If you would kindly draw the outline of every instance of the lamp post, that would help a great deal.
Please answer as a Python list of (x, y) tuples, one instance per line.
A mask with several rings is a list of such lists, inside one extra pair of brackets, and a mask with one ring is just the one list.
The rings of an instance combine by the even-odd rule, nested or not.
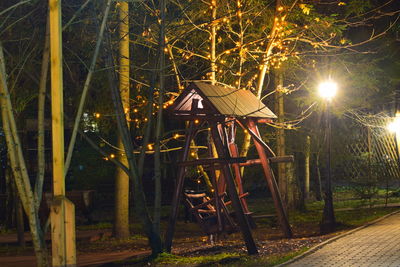
[(396, 147), (397, 148), (396, 151), (398, 159), (399, 162), (400, 160), (400, 112), (396, 112), (395, 118), (394, 118), (392, 122), (387, 125), (387, 129), (390, 130), (388, 131), (394, 134)]
[(330, 110), (331, 106), (331, 102), (333, 98), (336, 94), (338, 88), (336, 83), (330, 80), (322, 83), (318, 87), (319, 95), (325, 100), (326, 106), (326, 136), (327, 154), (326, 177), (325, 193), (324, 202), (324, 207), (322, 219), (320, 226), (321, 232), (324, 233), (330, 232), (334, 230), (336, 223), (334, 212), (333, 203), (332, 191), (331, 184), (331, 112)]

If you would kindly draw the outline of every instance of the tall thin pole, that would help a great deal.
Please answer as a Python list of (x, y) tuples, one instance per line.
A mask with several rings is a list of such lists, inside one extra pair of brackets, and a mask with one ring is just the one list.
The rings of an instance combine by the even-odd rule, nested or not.
[(325, 203), (324, 207), (322, 220), (321, 225), (321, 232), (329, 232), (333, 231), (336, 223), (334, 212), (332, 192), (331, 183), (331, 113), (330, 106), (331, 104), (329, 99), (326, 104), (327, 104), (326, 109), (326, 123), (327, 157), (327, 171), (325, 193)]
[(310, 156), (311, 144), (311, 140), (310, 136), (306, 136), (305, 156), (304, 167), (304, 197), (305, 199), (309, 199), (310, 189)]
[(52, 160), (53, 166), (53, 202), (51, 207), (52, 263), (52, 267), (65, 266), (76, 266), (75, 228), (75, 216), (73, 204), (65, 198), (64, 160), (64, 150), (63, 97), (62, 49), (61, 5), (61, 0), (49, 0), (50, 43), (51, 67), (51, 97), (52, 119), (52, 152), (53, 156)]
[(52, 119), (52, 141), (53, 163), (53, 190), (54, 196), (65, 195), (64, 168), (64, 136), (63, 113), (63, 84), (62, 59), (61, 10), (61, 0), (49, 0), (50, 14), (50, 34), (51, 36), (50, 40), (51, 54), (51, 97)]

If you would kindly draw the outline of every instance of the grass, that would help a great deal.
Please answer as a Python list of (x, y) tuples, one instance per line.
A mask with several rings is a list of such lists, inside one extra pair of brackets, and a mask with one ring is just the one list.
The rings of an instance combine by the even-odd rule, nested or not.
[(221, 266), (244, 267), (258, 266), (271, 267), (285, 262), (303, 253), (309, 249), (309, 247), (306, 247), (294, 252), (268, 256), (252, 256), (236, 253), (222, 253), (211, 255), (188, 257), (184, 257), (167, 253), (160, 254), (157, 258), (153, 259), (149, 257), (139, 258), (133, 259), (129, 261), (125, 261), (120, 263), (129, 266), (133, 265), (168, 266)]
[(166, 253), (163, 253), (157, 257), (154, 261), (157, 264), (165, 265), (166, 264), (172, 264), (179, 265), (183, 264), (196, 265), (202, 265), (214, 263), (226, 263), (240, 260), (240, 255), (237, 253), (222, 253), (214, 255), (199, 256), (191, 257), (183, 257), (170, 254)]
[(230, 265), (232, 266), (239, 267), (245, 266), (243, 267), (249, 266), (247, 267), (256, 266), (261, 266), (270, 267), (278, 265), (290, 260), (291, 259), (307, 251), (311, 247), (305, 247), (297, 251), (283, 254), (280, 254), (263, 257), (264, 256), (246, 256), (242, 257), (239, 261), (234, 264)]

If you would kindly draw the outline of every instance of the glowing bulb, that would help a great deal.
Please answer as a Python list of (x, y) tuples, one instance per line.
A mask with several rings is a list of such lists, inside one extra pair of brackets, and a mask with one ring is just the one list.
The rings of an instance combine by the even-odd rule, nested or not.
[(320, 84), (318, 90), (321, 97), (327, 100), (330, 100), (336, 95), (338, 88), (337, 84), (334, 82), (329, 80)]
[(100, 113), (95, 113), (94, 116), (95, 114), (95, 118), (98, 118), (96, 119), (100, 118), (101, 114), (100, 116)]
[(400, 118), (397, 114), (396, 117), (392, 122), (387, 125), (387, 129), (392, 133), (396, 133), (400, 132)]
[(152, 144), (148, 144), (147, 146), (149, 150), (153, 150), (153, 145)]
[(115, 155), (114, 154), (110, 154), (110, 158), (115, 158)]
[(193, 122), (196, 124), (200, 123), (199, 122), (199, 120), (197, 119)]

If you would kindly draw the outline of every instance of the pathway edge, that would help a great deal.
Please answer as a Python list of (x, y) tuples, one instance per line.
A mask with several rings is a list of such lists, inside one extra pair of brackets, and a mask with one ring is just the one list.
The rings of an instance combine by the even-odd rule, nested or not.
[(275, 267), (283, 267), (287, 265), (297, 261), (302, 258), (308, 255), (313, 253), (318, 250), (322, 247), (328, 244), (337, 240), (338, 239), (351, 234), (365, 228), (391, 216), (400, 212), (400, 210), (398, 210), (383, 216), (365, 224), (354, 229), (343, 233), (333, 237), (313, 247), (301, 254), (285, 262), (278, 265), (275, 265)]

